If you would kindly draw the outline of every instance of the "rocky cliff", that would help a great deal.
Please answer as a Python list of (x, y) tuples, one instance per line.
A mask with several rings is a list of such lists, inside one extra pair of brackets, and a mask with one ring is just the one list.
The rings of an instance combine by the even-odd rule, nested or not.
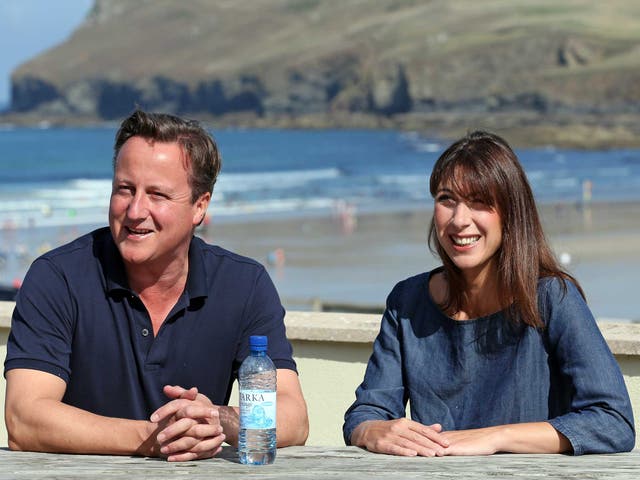
[(576, 0), (562, 2), (525, 0), (516, 2), (461, 0), (275, 0), (243, 1), (225, 0), (155, 1), (97, 0), (89, 16), (68, 41), (20, 66), (12, 76), (11, 111), (83, 118), (115, 119), (127, 114), (136, 105), (149, 109), (189, 114), (224, 115), (245, 114), (262, 119), (316, 115), (354, 116), (365, 115), (382, 118), (417, 118), (442, 115), (508, 116), (524, 123), (527, 118), (626, 116), (640, 115), (640, 2), (619, 0), (604, 2)]

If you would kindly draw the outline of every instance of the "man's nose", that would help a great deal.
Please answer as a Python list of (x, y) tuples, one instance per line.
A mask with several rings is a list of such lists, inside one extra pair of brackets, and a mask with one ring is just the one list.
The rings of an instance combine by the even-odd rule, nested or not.
[(137, 192), (132, 198), (128, 206), (127, 211), (127, 215), (132, 219), (136, 219), (147, 218), (149, 210), (148, 207), (148, 201), (147, 196), (143, 193)]

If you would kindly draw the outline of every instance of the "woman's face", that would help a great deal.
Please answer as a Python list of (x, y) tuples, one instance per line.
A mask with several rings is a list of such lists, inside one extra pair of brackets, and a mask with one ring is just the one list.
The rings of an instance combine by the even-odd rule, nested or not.
[(436, 191), (434, 210), (434, 221), (439, 243), (451, 260), (462, 272), (468, 278), (476, 278), (489, 272), (495, 267), (495, 254), (502, 244), (502, 224), (500, 216), (494, 207), (488, 205), (479, 199), (465, 199), (455, 192), (448, 183), (443, 182)]

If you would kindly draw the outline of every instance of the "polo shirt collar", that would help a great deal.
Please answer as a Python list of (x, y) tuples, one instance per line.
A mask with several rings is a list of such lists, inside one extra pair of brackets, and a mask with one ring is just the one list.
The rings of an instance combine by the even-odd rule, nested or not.
[[(105, 243), (103, 253), (105, 261), (103, 263), (107, 292), (111, 293), (122, 292), (128, 294), (134, 293), (130, 289), (123, 261), (119, 251), (109, 232), (108, 238)], [(192, 236), (189, 249), (189, 270), (186, 284), (185, 291), (189, 299), (201, 297), (207, 297), (207, 277), (204, 262), (202, 241)]]
[(110, 293), (116, 293), (118, 292), (128, 294), (132, 293), (128, 283), (126, 272), (122, 258), (112, 237), (110, 232), (108, 232), (104, 243), (103, 254), (104, 261), (103, 266), (107, 292)]
[(191, 299), (208, 296), (207, 277), (205, 266), (204, 251), (203, 253), (204, 242), (195, 236), (191, 239), (189, 251), (189, 270), (185, 290), (189, 297)]

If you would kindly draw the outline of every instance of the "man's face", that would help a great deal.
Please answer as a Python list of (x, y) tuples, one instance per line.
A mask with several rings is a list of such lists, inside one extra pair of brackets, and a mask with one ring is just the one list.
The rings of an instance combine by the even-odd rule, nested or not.
[(188, 172), (182, 149), (177, 143), (152, 142), (140, 137), (133, 137), (125, 142), (117, 156), (110, 203), (109, 220), (112, 235), (128, 270), (139, 268), (149, 269), (159, 274), (166, 273), (172, 268), (183, 268), (188, 257), (188, 249), (193, 230), (205, 214), (210, 197), (209, 193), (202, 195), (195, 203), (191, 202), (191, 190), (188, 180)]

